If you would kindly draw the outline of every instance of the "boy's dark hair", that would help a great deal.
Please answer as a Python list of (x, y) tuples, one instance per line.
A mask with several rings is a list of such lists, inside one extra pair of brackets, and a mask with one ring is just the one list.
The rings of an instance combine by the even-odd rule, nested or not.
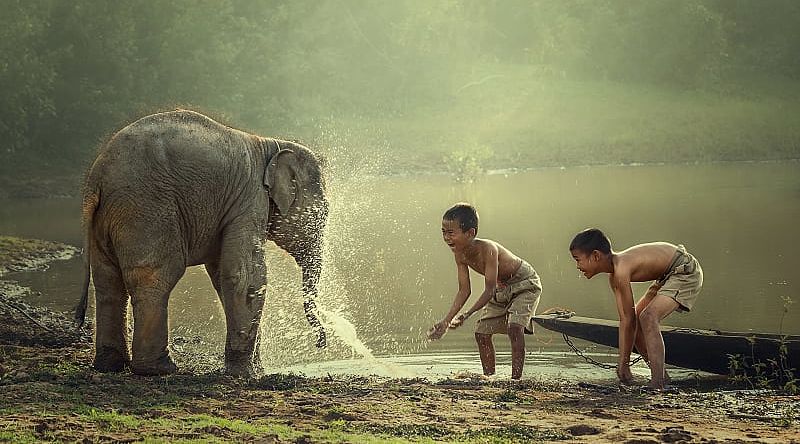
[(611, 254), (611, 248), (610, 241), (608, 238), (602, 231), (596, 228), (590, 228), (580, 232), (575, 236), (570, 245), (569, 251), (576, 250), (586, 253), (590, 253), (595, 250), (597, 250), (605, 254)]
[(473, 227), (477, 234), (479, 217), (475, 207), (467, 203), (458, 203), (454, 205), (444, 213), (443, 219), (448, 220), (457, 221), (462, 231), (466, 231)]

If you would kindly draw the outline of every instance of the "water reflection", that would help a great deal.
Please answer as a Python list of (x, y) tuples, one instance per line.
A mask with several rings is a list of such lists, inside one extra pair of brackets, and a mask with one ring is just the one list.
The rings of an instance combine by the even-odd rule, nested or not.
[[(800, 334), (800, 305), (794, 304), (785, 314), (783, 297), (799, 298), (796, 278), (800, 260), (790, 239), (800, 214), (800, 163), (788, 163), (569, 168), (481, 176), (472, 184), (455, 184), (448, 176), (388, 177), (331, 180), (331, 215), (319, 306), (351, 324), (332, 338), (329, 349), (317, 350), (302, 311), (299, 270), (285, 253), (273, 246), (269, 255), (269, 291), (262, 326), (265, 365), (275, 368), (364, 357), (366, 350), (374, 356), (450, 356), (474, 351), (471, 324), (432, 344), (424, 340), (424, 331), (448, 309), (457, 286), (452, 254), (442, 242), (439, 229), (442, 212), (457, 200), (476, 204), (481, 216), (479, 236), (495, 239), (531, 263), (541, 275), (544, 288), (540, 309), (564, 306), (586, 316), (616, 318), (615, 304), (604, 278), (581, 279), (566, 248), (575, 232), (592, 225), (606, 230), (618, 250), (639, 242), (662, 240), (684, 244), (702, 263), (707, 279), (694, 313), (670, 316), (667, 324), (694, 328), (771, 332)], [(220, 303), (202, 267), (191, 267), (173, 292), (170, 308), (172, 334), (186, 338), (200, 337), (211, 354), (221, 355), (224, 339), (224, 319)], [(0, 210), (0, 233), (63, 241), (80, 246), (79, 205), (76, 199), (4, 201)], [(82, 263), (77, 259), (54, 264), (47, 273), (21, 273), (9, 275), (41, 292), (34, 301), (61, 310), (71, 309), (78, 299)], [(539, 343), (539, 334), (528, 345), (545, 351), (564, 350), (559, 337), (550, 344)], [(483, 290), (482, 279), (473, 275), (473, 299)], [(508, 350), (507, 338), (495, 338), (498, 350)], [(634, 291), (641, 296), (647, 284), (636, 284)], [(326, 322), (337, 326), (329, 315)]]

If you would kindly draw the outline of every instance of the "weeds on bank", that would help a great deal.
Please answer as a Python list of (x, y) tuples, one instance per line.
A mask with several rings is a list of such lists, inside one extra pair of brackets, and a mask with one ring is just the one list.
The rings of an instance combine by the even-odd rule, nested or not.
[(15, 430), (0, 430), (0, 442), (13, 442), (18, 444), (31, 443), (35, 443), (40, 441), (30, 432), (19, 432)]
[[(777, 353), (775, 357), (762, 361), (757, 361), (753, 349), (755, 345), (755, 337), (747, 338), (751, 345), (751, 356), (738, 355), (729, 355), (729, 366), (731, 382), (745, 384), (751, 388), (772, 389), (779, 389), (791, 394), (798, 394), (800, 379), (795, 378), (795, 369), (789, 361), (787, 342), (788, 338), (785, 334), (779, 340)], [(780, 330), (781, 334), (784, 319), (793, 301), (790, 297), (781, 297), (784, 303), (780, 323)]]
[(144, 423), (138, 417), (120, 413), (114, 410), (98, 410), (95, 408), (86, 408), (85, 410), (77, 412), (77, 415), (85, 418), (88, 422), (95, 423), (100, 429), (107, 430), (115, 430), (128, 431), (137, 429)]
[(497, 444), (506, 443), (517, 443), (546, 442), (571, 439), (572, 436), (560, 430), (551, 429), (522, 425), (512, 425), (504, 427), (490, 428), (485, 428), (477, 430), (455, 431), (445, 426), (434, 424), (404, 424), (396, 426), (387, 426), (367, 425), (349, 426), (345, 424), (336, 424), (345, 430), (354, 431), (382, 436), (388, 436), (419, 442), (444, 440), (450, 442), (477, 442)]
[(475, 177), (485, 172), (487, 161), (493, 157), (494, 153), (492, 149), (484, 145), (473, 145), (456, 149), (445, 155), (443, 160), (449, 172), (457, 182), (466, 183), (470, 183), (474, 181)]

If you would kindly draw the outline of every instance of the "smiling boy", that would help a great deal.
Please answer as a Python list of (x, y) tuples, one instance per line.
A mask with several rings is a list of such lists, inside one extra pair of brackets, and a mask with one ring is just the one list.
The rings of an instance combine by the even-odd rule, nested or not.
[[(610, 286), (615, 296), (619, 319), (619, 353), (617, 375), (622, 383), (631, 383), (630, 356), (634, 344), (641, 355), (648, 361), (651, 371), (650, 388), (663, 389), (666, 381), (664, 344), (659, 322), (674, 311), (690, 311), (695, 302), (703, 283), (703, 273), (699, 263), (683, 246), (662, 242), (655, 242), (636, 245), (620, 252), (614, 252), (606, 235), (600, 229), (592, 228), (578, 233), (574, 238), (569, 248), (579, 270), (589, 279), (599, 273), (608, 273)], [(641, 282), (654, 281), (639, 302), (634, 306), (631, 282)]]
[[(495, 374), (495, 353), (491, 335), (497, 333), (508, 334), (512, 349), (512, 379), (518, 379), (522, 376), (525, 354), (524, 333), (533, 334), (533, 316), (538, 305), (541, 292), (541, 284), (538, 275), (531, 266), (498, 243), (491, 240), (477, 238), (478, 214), (474, 206), (460, 202), (446, 211), (442, 221), (442, 234), (445, 242), (453, 252), (457, 268), (458, 288), (452, 306), (443, 319), (435, 324), (427, 333), (430, 340), (442, 338), (448, 328), (457, 328), (478, 310), (483, 309), (480, 319), (476, 322), (475, 335), (484, 374), (488, 376)], [(457, 316), (471, 294), (469, 268), (484, 276), (485, 290), (471, 308)]]

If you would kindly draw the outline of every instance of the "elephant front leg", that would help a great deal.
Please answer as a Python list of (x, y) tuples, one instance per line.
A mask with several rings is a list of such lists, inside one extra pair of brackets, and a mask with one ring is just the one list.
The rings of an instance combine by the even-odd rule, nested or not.
[(249, 236), (231, 234), (224, 239), (219, 269), (218, 286), (226, 317), (227, 325), (225, 356), (226, 373), (242, 376), (256, 376), (261, 370), (257, 345), (267, 280), (263, 248), (260, 241)]

